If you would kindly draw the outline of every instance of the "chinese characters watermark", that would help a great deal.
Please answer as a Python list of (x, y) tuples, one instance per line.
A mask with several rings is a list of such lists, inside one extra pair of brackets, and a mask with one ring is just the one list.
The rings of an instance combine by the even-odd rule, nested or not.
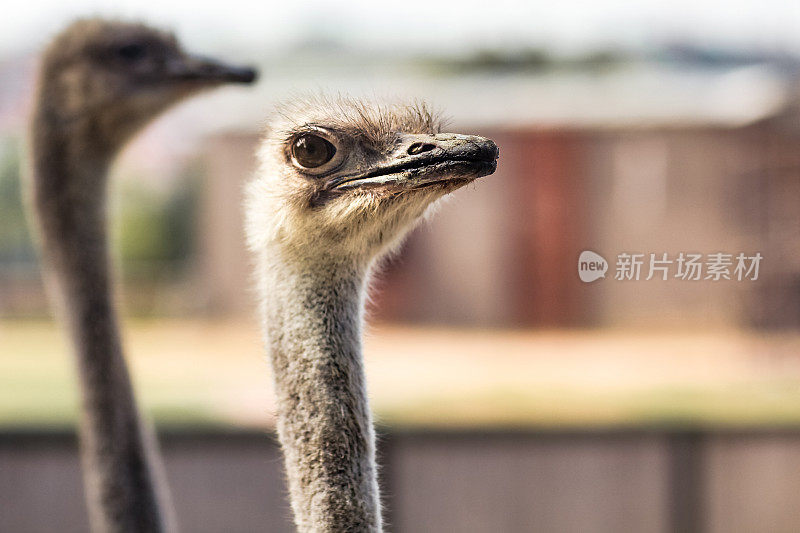
[[(617, 255), (614, 272), (614, 279), (618, 281), (661, 280), (676, 279), (686, 281), (719, 280), (756, 281), (759, 276), (759, 269), (763, 256), (758, 252), (747, 254), (743, 252), (736, 254), (720, 252), (706, 254), (681, 252), (672, 256), (666, 253), (630, 253), (624, 252)], [(604, 277), (609, 265), (604, 258), (595, 252), (585, 251), (579, 256), (578, 271), (580, 279), (585, 282), (591, 282)]]

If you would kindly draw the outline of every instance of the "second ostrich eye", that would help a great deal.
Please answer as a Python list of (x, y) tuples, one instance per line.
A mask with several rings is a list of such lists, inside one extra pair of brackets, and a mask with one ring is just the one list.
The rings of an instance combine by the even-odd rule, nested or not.
[(131, 44), (127, 44), (119, 47), (116, 52), (118, 56), (127, 61), (133, 62), (142, 59), (146, 54), (146, 49), (144, 45), (136, 43)]
[(297, 164), (305, 168), (316, 168), (321, 166), (330, 161), (334, 156), (336, 152), (336, 148), (328, 140), (316, 135), (306, 134), (297, 138), (293, 143), (291, 149), (292, 155)]

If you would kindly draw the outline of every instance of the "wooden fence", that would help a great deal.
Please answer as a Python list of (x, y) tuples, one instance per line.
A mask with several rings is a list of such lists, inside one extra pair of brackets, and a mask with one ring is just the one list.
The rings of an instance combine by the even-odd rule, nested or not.
[[(388, 530), (396, 532), (680, 532), (800, 532), (800, 429), (720, 430), (611, 429), (605, 430), (532, 431), (384, 431), (380, 440), (381, 472)], [(292, 532), (289, 508), (285, 498), (280, 454), (273, 435), (251, 432), (201, 431), (170, 431), (162, 434), (163, 449), (183, 532), (197, 533)], [(85, 532), (87, 527), (75, 438), (71, 432), (31, 431), (0, 432), (0, 533)]]

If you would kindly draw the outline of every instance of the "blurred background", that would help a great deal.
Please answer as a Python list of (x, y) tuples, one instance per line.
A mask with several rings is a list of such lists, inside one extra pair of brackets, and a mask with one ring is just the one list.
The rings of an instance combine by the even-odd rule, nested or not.
[[(114, 168), (112, 212), (125, 340), (140, 400), (162, 430), (170, 477), (185, 531), (289, 531), (291, 523), (275, 440), (271, 380), (256, 321), (241, 219), (241, 188), (254, 167), (253, 151), (276, 102), (300, 93), (319, 90), (380, 98), (423, 97), (449, 117), (451, 130), (495, 139), (502, 152), (497, 173), (455, 194), (385, 267), (374, 288), (366, 352), (370, 392), (380, 429), (388, 521), (393, 531), (797, 531), (800, 527), (800, 59), (800, 4), (776, 0), (721, 2), (505, 2), (258, 2), (231, 1), (211, 6), (187, 1), (121, 2), (17, 2), (0, 23), (0, 532), (83, 531), (86, 527), (73, 429), (78, 397), (67, 341), (51, 316), (20, 197), (27, 122), (39, 49), (75, 17), (99, 15), (136, 19), (175, 31), (186, 49), (260, 67), (262, 76), (255, 88), (225, 88), (191, 100), (154, 123), (128, 147)], [(649, 253), (676, 259), (679, 253), (763, 255), (757, 280), (690, 281), (647, 277)], [(578, 257), (584, 249), (599, 253), (610, 263), (606, 278), (585, 284), (578, 276)], [(617, 255), (646, 254), (639, 281), (614, 279)]]

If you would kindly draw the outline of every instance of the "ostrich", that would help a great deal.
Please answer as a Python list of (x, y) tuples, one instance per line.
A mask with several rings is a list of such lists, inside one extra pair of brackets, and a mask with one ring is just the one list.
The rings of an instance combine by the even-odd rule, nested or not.
[(303, 532), (381, 532), (382, 528), (375, 456), (375, 437), (366, 393), (361, 340), (364, 306), (370, 272), (377, 259), (391, 251), (439, 198), (495, 170), (498, 151), (493, 141), (480, 137), (441, 132), (440, 122), (423, 104), (385, 105), (318, 96), (282, 106), (281, 115), (259, 150), (260, 167), (246, 190), (246, 222), (248, 245), (255, 256), (257, 286), (263, 330), (272, 365), (277, 399), (277, 428), (284, 455), (291, 502), (298, 529)]
[(74, 22), (53, 40), (42, 56), (31, 126), (31, 198), (47, 271), (47, 280), (63, 319), (67, 324), (77, 361), (81, 392), (80, 444), (90, 522), (94, 531), (167, 531), (176, 529), (155, 439), (139, 415), (124, 358), (112, 296), (106, 225), (106, 173), (116, 154), (133, 134), (171, 105), (196, 92), (228, 82), (252, 82), (256, 72), (185, 54), (173, 36), (139, 24), (91, 19)]

